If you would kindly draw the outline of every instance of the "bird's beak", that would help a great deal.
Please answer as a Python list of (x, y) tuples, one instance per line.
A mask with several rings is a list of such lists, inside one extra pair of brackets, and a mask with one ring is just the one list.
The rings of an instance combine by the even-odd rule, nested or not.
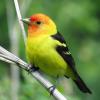
[(20, 20), (27, 24), (30, 24), (30, 18), (25, 18), (27, 19), (22, 19)]

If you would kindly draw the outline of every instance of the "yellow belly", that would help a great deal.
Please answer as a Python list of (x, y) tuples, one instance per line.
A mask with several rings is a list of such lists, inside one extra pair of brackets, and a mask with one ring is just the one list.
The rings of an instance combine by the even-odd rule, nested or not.
[(45, 37), (32, 38), (27, 40), (26, 52), (28, 59), (30, 63), (35, 65), (35, 66), (40, 68), (40, 70), (47, 74), (57, 77), (55, 76), (61, 76), (65, 75), (67, 67), (67, 65), (61, 56), (57, 53), (56, 49), (55, 49), (57, 44), (59, 44), (59, 42), (54, 40), (50, 37), (44, 36)]

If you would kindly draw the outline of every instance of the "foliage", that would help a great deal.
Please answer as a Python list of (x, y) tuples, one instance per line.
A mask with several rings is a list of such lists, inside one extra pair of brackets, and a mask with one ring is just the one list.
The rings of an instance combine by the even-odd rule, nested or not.
[[(100, 1), (98, 0), (92, 1), (94, 0), (31, 0), (31, 4), (29, 9), (28, 9), (27, 13), (24, 17), (28, 17), (34, 13), (44, 13), (50, 16), (56, 23), (58, 27), (58, 29), (64, 36), (70, 48), (70, 50), (75, 59), (76, 65), (76, 67), (81, 76), (88, 85), (91, 90), (92, 90), (93, 94), (91, 95), (84, 94), (79, 91), (72, 81), (69, 80), (64, 78), (62, 83), (61, 81), (61, 87), (63, 87), (63, 91), (62, 91), (69, 99), (70, 100), (99, 100), (100, 96), (99, 94), (100, 92), (100, 82), (99, 78), (100, 62), (99, 60), (100, 56), (100, 47), (99, 49), (100, 43), (100, 27), (99, 29), (100, 23)], [(53, 100), (46, 91), (37, 81), (32, 79), (32, 77), (25, 72), (21, 71), (20, 74), (20, 81), (21, 83), (19, 93), (19, 100)], [(10, 79), (11, 81), (10, 74), (10, 68), (8, 64), (3, 64), (5, 63), (0, 62), (0, 100), (10, 100), (10, 86), (11, 84)], [(1, 45), (6, 48), (9, 49), (10, 46), (9, 41), (9, 37), (7, 25), (6, 6), (6, 2), (10, 1), (8, 2), (10, 3), (14, 1), (11, 0), (4, 0), (0, 5), (0, 45)], [(19, 56), (20, 54), (21, 58), (25, 59), (24, 46), (22, 36), (20, 39)], [(24, 1), (22, 0), (19, 2)], [(12, 4), (14, 7), (13, 2)], [(27, 7), (27, 2), (26, 5)]]

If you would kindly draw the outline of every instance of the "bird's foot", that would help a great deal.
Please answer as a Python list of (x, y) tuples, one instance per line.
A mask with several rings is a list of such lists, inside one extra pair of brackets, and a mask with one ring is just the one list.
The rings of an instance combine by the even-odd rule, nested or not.
[(48, 88), (50, 92), (50, 96), (51, 94), (52, 96), (55, 89), (55, 86), (53, 86), (55, 85), (51, 86)]
[(29, 72), (34, 72), (39, 70), (39, 67), (32, 66), (28, 68), (28, 72), (31, 73)]
[(38, 71), (39, 69), (39, 67), (31, 67), (29, 71), (32, 72)]

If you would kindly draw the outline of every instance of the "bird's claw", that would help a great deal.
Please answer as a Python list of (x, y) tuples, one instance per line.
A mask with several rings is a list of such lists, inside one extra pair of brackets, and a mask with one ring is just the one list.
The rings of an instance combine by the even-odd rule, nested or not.
[(32, 67), (30, 67), (29, 65), (28, 69), (28, 73), (34, 72), (39, 70), (39, 67), (30, 66)]
[(40, 69), (37, 67), (31, 67), (29, 71), (32, 72), (38, 71)]

